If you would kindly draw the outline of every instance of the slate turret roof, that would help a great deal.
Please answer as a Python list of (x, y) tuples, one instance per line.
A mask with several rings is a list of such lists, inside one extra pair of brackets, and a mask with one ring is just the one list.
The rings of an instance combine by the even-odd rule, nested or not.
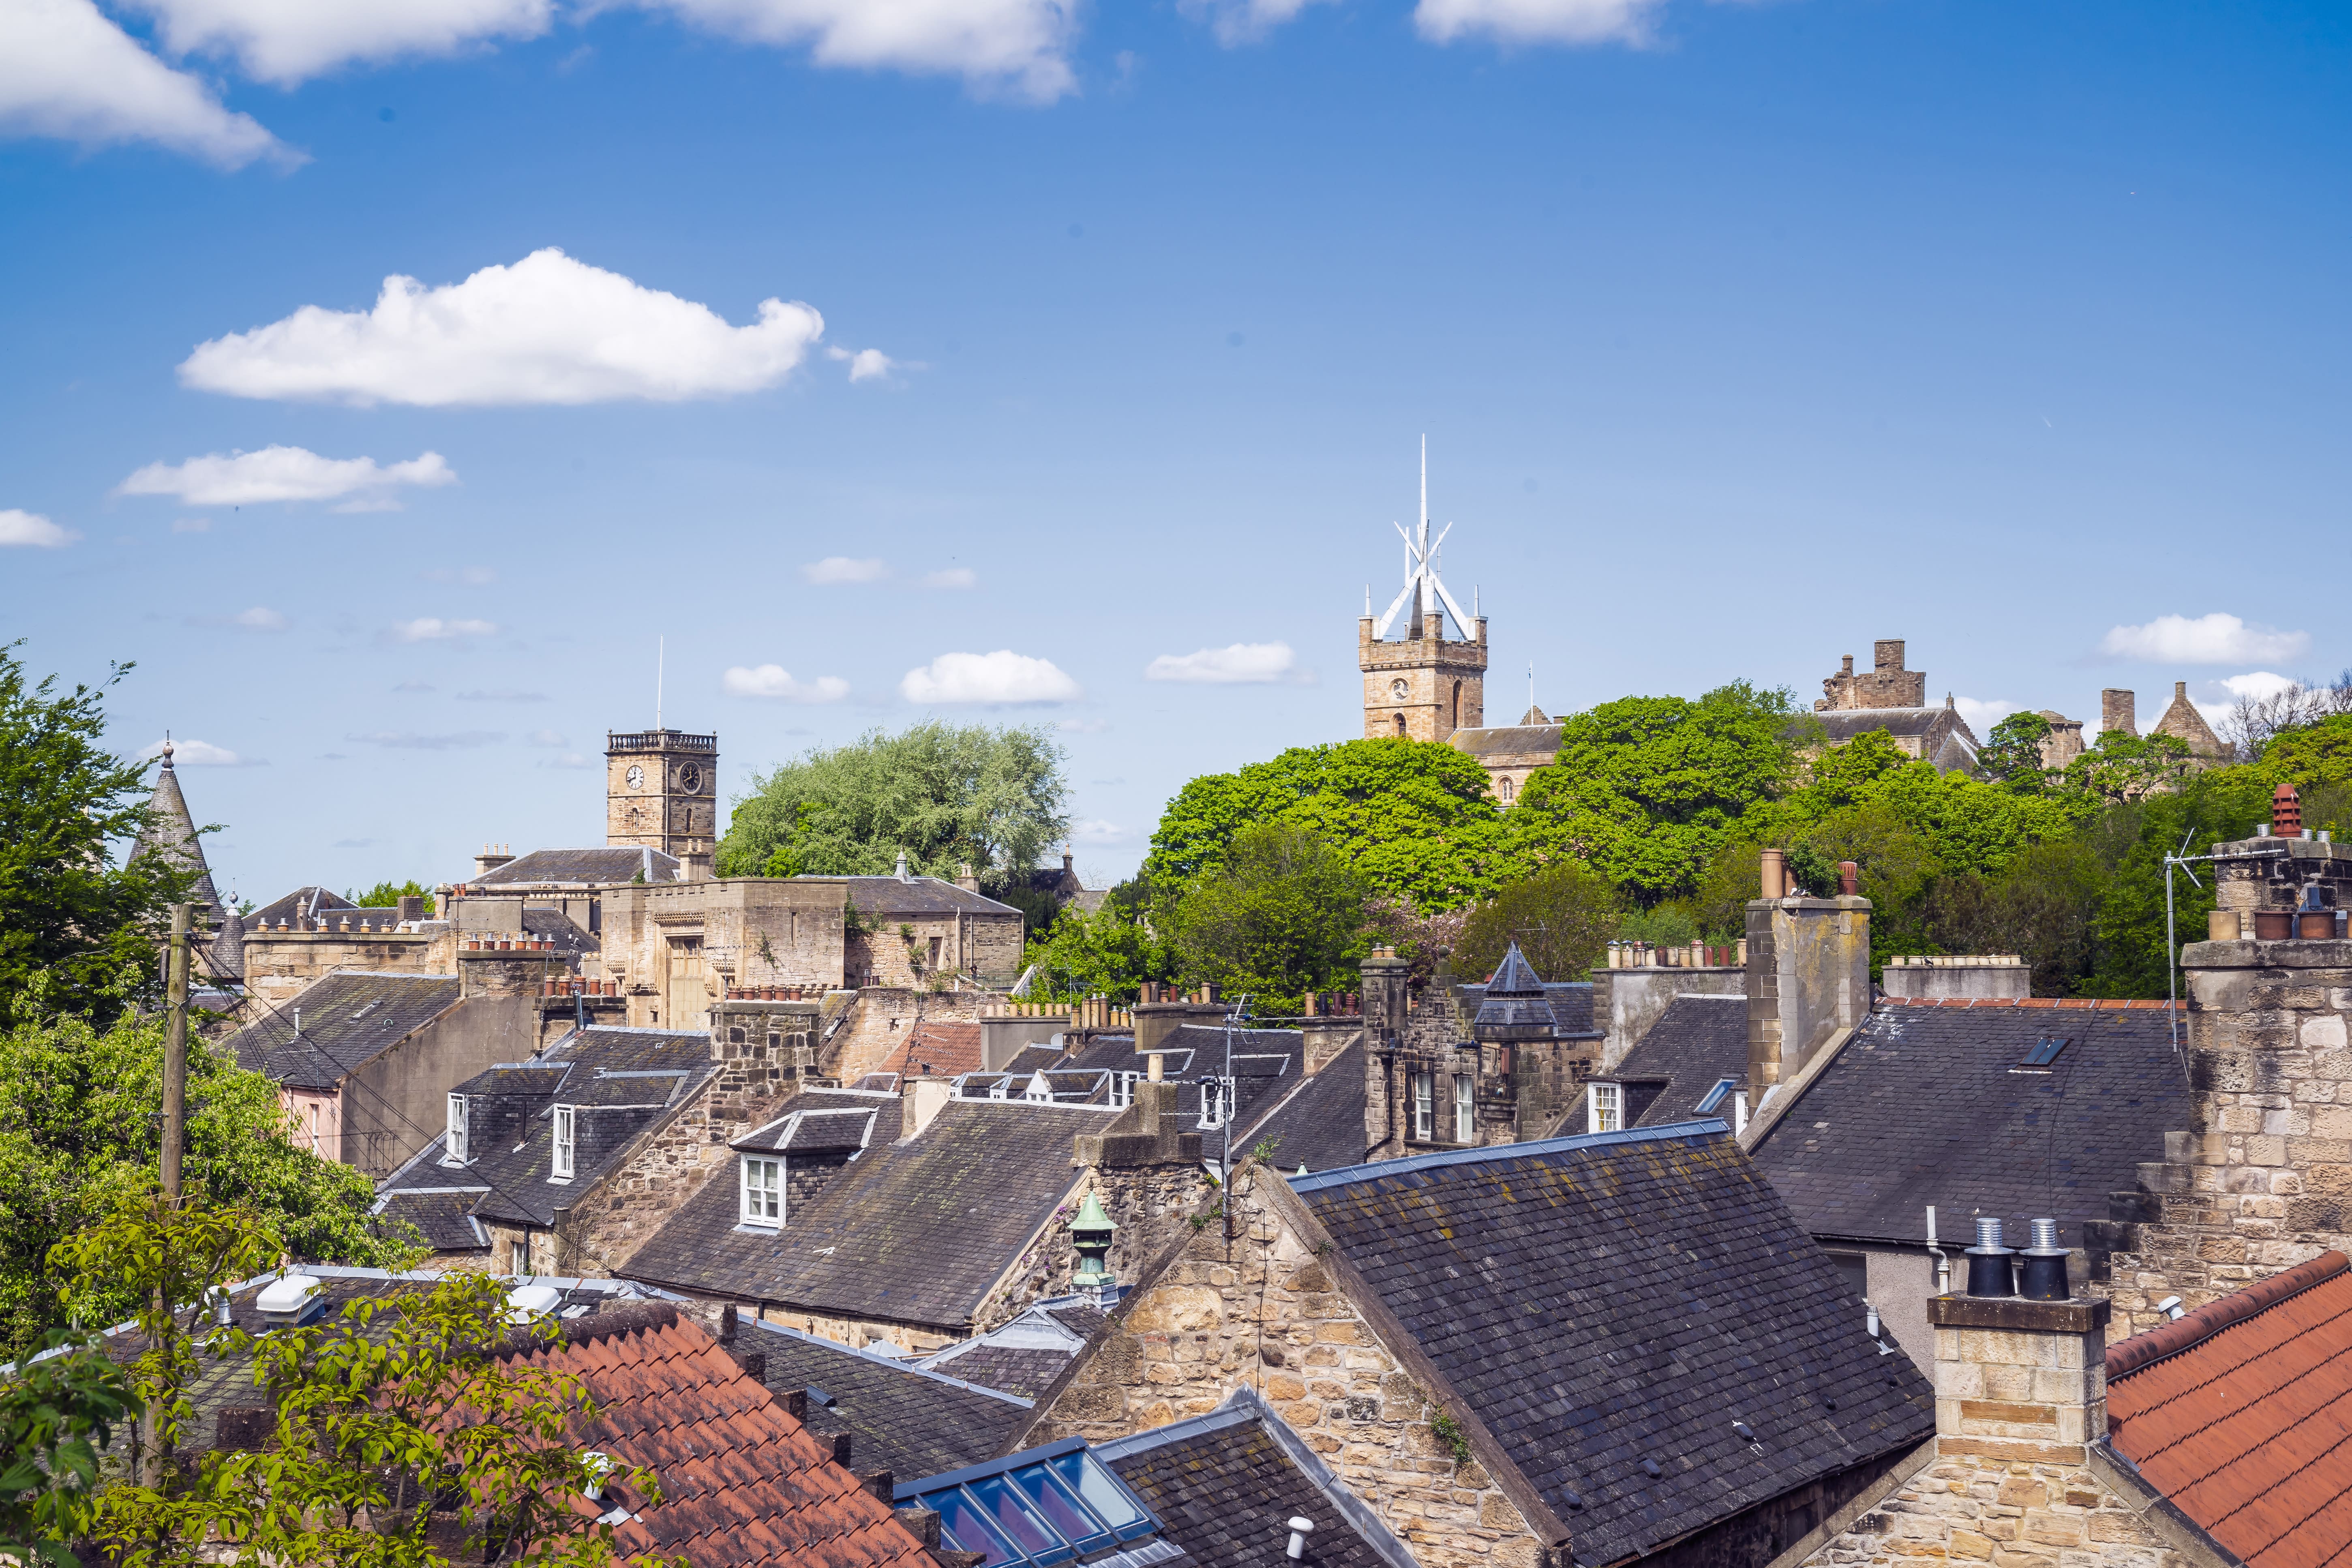
[(1818, 1479), (1891, 1458), (1934, 1435), (1934, 1390), (1906, 1355), (1881, 1353), (1833, 1265), (1717, 1121), (1427, 1155), (1295, 1179), (1291, 1184), (1345, 1260), (1451, 1386), (1441, 1398), (1475, 1415), (1571, 1535), (1579, 1563), (1607, 1563), (1645, 1552)]
[(191, 901), (195, 904), (199, 930), (211, 932), (210, 940), (194, 943), (196, 961), (192, 969), (193, 980), (243, 981), (242, 922), (227, 907), (217, 891), (174, 769), (173, 745), (167, 741), (163, 746), (157, 781), (148, 808), (149, 819), (136, 839), (132, 855), (155, 854), (170, 858), (195, 874)]

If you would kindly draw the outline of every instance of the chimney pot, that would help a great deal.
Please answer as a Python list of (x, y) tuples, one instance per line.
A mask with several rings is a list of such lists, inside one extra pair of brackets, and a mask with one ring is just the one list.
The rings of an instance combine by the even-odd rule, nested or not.
[(1851, 860), (1839, 862), (1840, 885), (1842, 897), (1858, 897), (1858, 863)]
[(1974, 1297), (2013, 1297), (2016, 1293), (2010, 1260), (2016, 1255), (2002, 1245), (2002, 1220), (1996, 1216), (1978, 1216), (1975, 1221), (1978, 1247), (1968, 1249), (1969, 1266), (1968, 1295)]

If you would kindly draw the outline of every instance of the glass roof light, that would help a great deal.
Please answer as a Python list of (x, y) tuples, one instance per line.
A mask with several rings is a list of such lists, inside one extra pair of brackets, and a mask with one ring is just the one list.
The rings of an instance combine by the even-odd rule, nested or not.
[(1074, 1438), (895, 1487), (894, 1502), (937, 1511), (944, 1542), (955, 1550), (983, 1553), (985, 1568), (1055, 1568), (1062, 1564), (1101, 1563), (1104, 1568), (1138, 1568), (1181, 1555), (1179, 1548), (1157, 1537), (1160, 1525), (1131, 1490), (1078, 1438)]

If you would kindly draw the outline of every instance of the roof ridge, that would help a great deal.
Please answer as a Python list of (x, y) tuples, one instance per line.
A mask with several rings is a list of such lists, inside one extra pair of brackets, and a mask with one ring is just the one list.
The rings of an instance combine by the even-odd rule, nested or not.
[(1874, 1005), (1874, 1009), (1900, 1006), (1932, 1007), (2016, 1007), (2090, 1010), (2123, 1009), (2160, 1010), (2172, 1006), (2172, 1003), (2160, 999), (2024, 997), (2021, 998), (1985, 998), (1959, 997), (1932, 998), (1882, 995)]
[(2144, 1333), (2130, 1337), (2105, 1351), (2105, 1375), (2112, 1382), (2188, 1350), (2308, 1289), (2352, 1269), (2352, 1258), (2332, 1249), (2281, 1273), (2232, 1292)]
[(527, 1326), (513, 1331), (491, 1353), (500, 1360), (576, 1345), (593, 1344), (633, 1332), (648, 1331), (677, 1325), (682, 1319), (677, 1304), (666, 1301), (641, 1301), (595, 1311), (579, 1319), (558, 1320), (556, 1335), (549, 1339)]
[(1661, 1141), (1729, 1131), (1729, 1125), (1719, 1118), (1702, 1118), (1655, 1126), (1458, 1150), (1354, 1165), (1288, 1179), (1292, 1192), (1303, 1194), (1370, 1179), (1454, 1165), (1518, 1158), (1557, 1152)]

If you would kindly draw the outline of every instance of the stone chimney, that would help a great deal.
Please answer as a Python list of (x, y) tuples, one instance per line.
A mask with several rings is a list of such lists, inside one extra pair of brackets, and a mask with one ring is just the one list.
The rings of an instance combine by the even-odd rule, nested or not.
[(902, 1116), (900, 1142), (916, 1137), (927, 1128), (954, 1095), (953, 1081), (945, 1079), (923, 1077), (902, 1078)]
[(1760, 1105), (1765, 1090), (1792, 1079), (1835, 1033), (1864, 1022), (1870, 1006), (1870, 901), (1857, 895), (1818, 898), (1799, 894), (1759, 899), (1748, 904), (1746, 982), (1749, 1087)]
[(477, 879), (514, 859), (507, 845), (487, 845), (475, 858)]
[(967, 862), (958, 864), (955, 884), (960, 889), (977, 894), (980, 889), (979, 880), (971, 864)]
[(2101, 691), (2101, 733), (2117, 731), (2137, 737), (2137, 733), (2135, 715), (2136, 695), (2132, 690), (2118, 689), (2105, 689)]
[(425, 918), (425, 899), (420, 896), (403, 896), (398, 902), (397, 919), (403, 922), (420, 921)]
[(1405, 1026), (1409, 999), (1407, 984), (1411, 963), (1397, 955), (1392, 947), (1377, 947), (1360, 963), (1364, 1022), (1369, 1037), (1375, 1040), (1386, 1034), (1402, 1032)]
[(1874, 673), (1886, 673), (1902, 672), (1905, 668), (1905, 641), (1901, 639), (1878, 639), (1874, 642)]

